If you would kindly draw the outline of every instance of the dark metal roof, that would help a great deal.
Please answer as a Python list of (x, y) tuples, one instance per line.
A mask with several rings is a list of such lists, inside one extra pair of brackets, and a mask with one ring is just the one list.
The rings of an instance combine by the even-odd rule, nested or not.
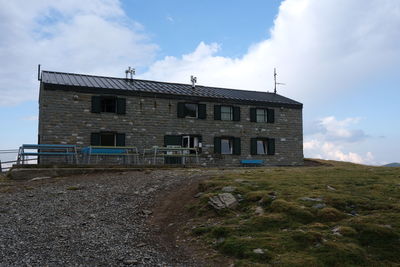
[(100, 92), (104, 90), (119, 90), (118, 94), (125, 92), (145, 94), (163, 95), (176, 98), (184, 96), (200, 98), (232, 100), (234, 102), (259, 103), (289, 106), (301, 108), (303, 104), (278, 94), (262, 92), (212, 87), (198, 85), (193, 89), (190, 84), (183, 84), (134, 79), (132, 80), (121, 78), (108, 77), (47, 71), (42, 71), (41, 81), (46, 85), (53, 85), (46, 88), (56, 88), (80, 91), (85, 91), (85, 88), (92, 92), (95, 90)]

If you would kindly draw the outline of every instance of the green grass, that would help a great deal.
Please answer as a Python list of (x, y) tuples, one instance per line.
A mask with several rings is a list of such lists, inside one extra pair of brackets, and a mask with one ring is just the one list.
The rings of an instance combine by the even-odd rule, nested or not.
[[(195, 212), (197, 226), (191, 232), (211, 245), (221, 253), (235, 258), (237, 266), (277, 265), (282, 266), (387, 266), (400, 265), (400, 168), (373, 167), (340, 162), (324, 161), (331, 166), (274, 168), (259, 168), (245, 169), (216, 177), (203, 182), (199, 186), (199, 190), (204, 193), (190, 209)], [(237, 189), (232, 193), (242, 200), (235, 209), (218, 212), (208, 205), (208, 198), (219, 193), (224, 186), (233, 186)], [(256, 207), (262, 207), (264, 211), (263, 215), (255, 212)], [(252, 251), (259, 248), (265, 252), (259, 255)], [(313, 201), (301, 199), (305, 197), (318, 199)], [(322, 204), (317, 209), (316, 204)]]

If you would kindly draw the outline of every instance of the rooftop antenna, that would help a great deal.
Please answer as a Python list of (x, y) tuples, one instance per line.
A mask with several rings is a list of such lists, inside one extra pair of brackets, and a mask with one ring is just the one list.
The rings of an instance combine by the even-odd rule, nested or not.
[(41, 64), (38, 64), (38, 81), (41, 81)]
[(191, 81), (193, 90), (195, 87), (196, 82), (197, 84), (197, 77), (194, 77), (192, 74), (191, 77)]
[(133, 79), (133, 75), (135, 75), (135, 69), (130, 67), (130, 65), (126, 71), (125, 70), (126, 78), (127, 80), (128, 78), (128, 73), (129, 75), (131, 80)]
[(275, 77), (277, 77), (276, 68), (274, 68), (274, 94), (278, 93), (277, 92), (277, 85), (285, 85), (285, 83), (281, 83), (277, 82), (277, 78)]

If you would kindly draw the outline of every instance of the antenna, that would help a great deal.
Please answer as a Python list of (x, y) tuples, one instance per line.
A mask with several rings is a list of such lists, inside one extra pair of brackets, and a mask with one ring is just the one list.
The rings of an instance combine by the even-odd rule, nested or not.
[(41, 81), (41, 64), (38, 64), (38, 81)]
[(127, 80), (128, 78), (128, 73), (130, 76), (131, 81), (133, 79), (133, 75), (135, 75), (135, 69), (130, 67), (130, 65), (126, 71), (125, 70), (126, 78)]
[(285, 83), (281, 83), (277, 82), (277, 78), (275, 77), (277, 77), (276, 68), (274, 68), (274, 94), (278, 93), (277, 92), (277, 85), (285, 85)]
[(195, 87), (196, 82), (197, 84), (197, 77), (194, 77), (192, 74), (191, 77), (191, 81), (193, 90)]

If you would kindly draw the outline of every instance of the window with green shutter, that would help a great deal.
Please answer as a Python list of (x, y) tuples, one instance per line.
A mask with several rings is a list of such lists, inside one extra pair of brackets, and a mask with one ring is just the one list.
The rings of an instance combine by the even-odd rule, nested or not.
[(241, 153), (241, 140), (240, 138), (232, 137), (226, 137), (222, 136), (224, 137), (215, 137), (214, 140), (214, 153), (226, 155), (240, 155)]
[(255, 138), (251, 138), (250, 141), (250, 151), (251, 155), (274, 155), (275, 153), (275, 139), (273, 138), (259, 137)]
[(185, 117), (202, 119), (206, 119), (207, 115), (206, 108), (206, 104), (186, 103), (180, 102), (179, 104), (178, 102), (177, 113), (177, 117), (180, 118), (185, 118)]
[(91, 133), (91, 145), (94, 146), (125, 146), (125, 133), (105, 132), (99, 132), (97, 133)]
[(118, 98), (114, 96), (92, 96), (91, 111), (93, 113), (100, 113), (102, 112), (109, 113), (126, 114), (126, 99), (124, 98)]
[(265, 123), (264, 122), (270, 123), (274, 123), (275, 119), (275, 111), (274, 109), (260, 108), (250, 108), (250, 121), (253, 122)]

